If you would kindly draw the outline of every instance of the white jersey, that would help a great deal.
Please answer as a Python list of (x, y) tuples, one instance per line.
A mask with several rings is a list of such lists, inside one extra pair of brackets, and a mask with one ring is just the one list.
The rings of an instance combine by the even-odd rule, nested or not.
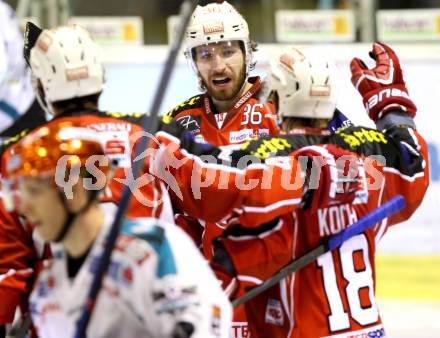
[(35, 95), (31, 83), (30, 71), (25, 62), (23, 55), (23, 34), (20, 30), (17, 18), (11, 7), (3, 1), (0, 0), (0, 127), (0, 131), (7, 129), (16, 120), (28, 110), (35, 99)]
[[(178, 321), (193, 324), (194, 332), (189, 337), (193, 338), (228, 337), (232, 313), (231, 306), (215, 277), (188, 236), (177, 226), (152, 219), (135, 219), (124, 223), (123, 232), (119, 237), (112, 256), (112, 261), (104, 280), (87, 332), (87, 337), (97, 338), (104, 337), (167, 337), (171, 338), (173, 329)], [(114, 217), (116, 207), (112, 205), (105, 205), (105, 223), (80, 269), (73, 279), (68, 278), (66, 253), (60, 244), (53, 245), (53, 259), (47, 261), (43, 270), (40, 274), (30, 299), (30, 306), (32, 317), (40, 338), (54, 338), (73, 337), (76, 323), (79, 317), (91, 284), (97, 260), (101, 255), (105, 238)]]

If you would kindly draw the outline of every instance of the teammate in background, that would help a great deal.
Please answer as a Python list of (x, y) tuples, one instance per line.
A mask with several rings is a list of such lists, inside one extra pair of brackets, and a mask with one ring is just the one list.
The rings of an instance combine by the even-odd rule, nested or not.
[(45, 122), (45, 115), (43, 110), (39, 105), (35, 98), (35, 94), (32, 88), (31, 81), (30, 71), (23, 58), (23, 39), (18, 20), (11, 7), (2, 0), (0, 0), (0, 141), (14, 136), (24, 129), (31, 128)]
[[(229, 154), (231, 161), (230, 166), (199, 161), (197, 155), (213, 155), (223, 159), (221, 150), (191, 141), (174, 123), (168, 126), (168, 132), (174, 136), (169, 138), (166, 128), (157, 135), (164, 144), (174, 143), (177, 135), (185, 151), (170, 147), (159, 156), (155, 168), (160, 168), (168, 159), (167, 153), (174, 158), (185, 159), (185, 165), (176, 168), (168, 167), (173, 175), (179, 178), (184, 200), (184, 210), (198, 218), (214, 221), (235, 213), (237, 220), (232, 222), (215, 245), (213, 265), (223, 273), (224, 281), (234, 297), (251, 284), (257, 285), (294, 259), (313, 249), (329, 237), (343, 230), (367, 213), (400, 193), (406, 198), (406, 206), (402, 211), (363, 233), (348, 240), (339, 248), (318, 258), (316, 262), (304, 268), (246, 304), (246, 314), (249, 321), (251, 337), (299, 338), (368, 336), (383, 337), (385, 333), (375, 299), (375, 274), (374, 257), (377, 244), (390, 226), (408, 219), (421, 203), (429, 183), (428, 159), (426, 142), (416, 130), (413, 119), (417, 109), (408, 95), (399, 61), (393, 50), (385, 44), (374, 43), (371, 54), (376, 61), (376, 66), (370, 70), (356, 57), (351, 63), (352, 81), (362, 96), (369, 116), (376, 123), (377, 129), (350, 126), (331, 134), (325, 129), (335, 110), (334, 89), (328, 62), (315, 63), (295, 48), (290, 48), (277, 59), (272, 66), (269, 83), (278, 104), (284, 135), (247, 142), (242, 148)], [(201, 182), (210, 177), (212, 185), (198, 187), (194, 195), (191, 173), (197, 173)], [(318, 185), (314, 186), (313, 165), (321, 167)], [(245, 167), (237, 168), (241, 158), (246, 155)], [(308, 160), (301, 165), (300, 157), (305, 155)], [(385, 157), (385, 164), (378, 160), (377, 155)], [(250, 156), (254, 156), (254, 163), (249, 165)], [(296, 178), (305, 177), (299, 184)], [(290, 174), (290, 181), (282, 178)]]
[[(257, 99), (262, 85), (261, 77), (249, 77), (249, 73), (254, 67), (253, 53), (256, 49), (256, 44), (250, 40), (248, 24), (241, 14), (226, 1), (219, 3), (210, 3), (204, 6), (197, 6), (192, 16), (186, 32), (186, 49), (185, 54), (198, 79), (202, 94), (195, 95), (174, 108), (165, 116), (165, 120), (175, 119), (194, 135), (197, 140), (207, 142), (217, 146), (238, 145), (255, 137), (276, 135), (278, 131), (275, 110), (271, 103), (264, 104)], [(223, 232), (224, 223), (200, 223), (190, 215), (176, 214), (176, 222), (189, 233), (208, 259), (212, 256), (211, 241)], [(237, 315), (232, 332), (231, 338), (247, 338), (247, 330), (244, 317)], [(177, 199), (171, 194), (173, 201)]]
[[(105, 144), (105, 150), (111, 159), (117, 160), (120, 168), (115, 174), (115, 178), (101, 198), (105, 201), (118, 202), (123, 185), (131, 182), (125, 180), (125, 171), (131, 164), (132, 136), (143, 131), (141, 124), (141, 114), (122, 114), (98, 111), (98, 99), (104, 87), (104, 73), (97, 44), (90, 37), (87, 31), (78, 26), (64, 27), (41, 31), (38, 27), (30, 25), (28, 30), (25, 54), (32, 71), (39, 100), (46, 110), (53, 115), (53, 119), (40, 128), (48, 127), (61, 123), (72, 123), (98, 131)], [(17, 306), (21, 305), (23, 312), (27, 309), (27, 301), (32, 282), (39, 270), (39, 262), (49, 254), (48, 248), (35, 236), (32, 225), (25, 221), (16, 212), (8, 213), (0, 206), (0, 233), (6, 235), (0, 237), (0, 250), (2, 254), (0, 261), (0, 319), (3, 324), (12, 322)], [(159, 218), (173, 223), (173, 215), (168, 197), (158, 180), (153, 179), (142, 187), (132, 190), (135, 196), (131, 201), (127, 217), (139, 216)], [(5, 168), (4, 164), (10, 155), (10, 146), (20, 138), (21, 134), (2, 145), (1, 153), (2, 173)], [(60, 234), (60, 241), (66, 233), (67, 226), (64, 232)]]
[[(104, 155), (105, 150), (99, 138), (99, 132), (69, 122), (58, 122), (38, 129), (25, 137), (11, 148), (12, 155), (6, 163), (7, 170), (6, 179), (13, 188), (10, 198), (16, 197), (16, 208), (31, 223), (42, 240), (52, 243), (53, 258), (46, 261), (43, 269), (39, 275), (30, 299), (30, 306), (33, 322), (40, 338), (56, 338), (73, 336), (95, 272), (94, 266), (101, 257), (110, 228), (117, 211), (117, 206), (112, 203), (100, 203), (99, 196), (111, 179), (113, 161)], [(112, 337), (227, 338), (229, 334), (231, 311), (231, 306), (214, 275), (189, 237), (175, 225), (151, 218), (134, 218), (122, 224), (123, 234), (119, 235), (113, 253), (108, 273), (104, 278), (103, 285), (86, 334), (90, 337)], [(70, 193), (66, 193), (66, 187), (59, 182), (60, 177), (73, 177), (74, 184), (69, 187)]]

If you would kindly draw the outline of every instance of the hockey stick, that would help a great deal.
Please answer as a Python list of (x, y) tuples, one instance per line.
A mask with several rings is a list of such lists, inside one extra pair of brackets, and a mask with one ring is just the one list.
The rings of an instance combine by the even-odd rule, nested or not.
[(288, 276), (311, 263), (322, 255), (333, 250), (341, 245), (345, 241), (363, 232), (382, 220), (394, 214), (404, 208), (405, 204), (405, 199), (399, 194), (381, 206), (367, 214), (359, 220), (351, 225), (343, 231), (337, 234), (332, 236), (324, 243), (295, 260), (283, 268), (277, 273), (259, 285), (255, 287), (243, 296), (231, 302), (235, 308), (236, 307), (248, 301), (261, 293), (270, 287), (276, 284), (284, 278)]
[[(131, 190), (129, 186), (125, 186), (123, 190), (118, 209), (116, 213), (114, 221), (110, 229), (101, 258), (98, 262), (96, 272), (92, 281), (88, 296), (79, 319), (74, 337), (79, 338), (86, 337), (86, 332), (102, 283), (103, 277), (106, 272), (111, 260), (111, 255), (120, 229), (121, 223), (126, 211), (131, 195)], [(181, 4), (180, 22), (176, 39), (172, 42), (166, 62), (163, 69), (158, 87), (155, 93), (154, 99), (150, 111), (151, 115), (144, 118), (142, 122), (144, 130), (154, 134), (157, 128), (159, 122), (157, 118), (160, 107), (179, 51), (183, 41), (184, 34), (192, 13), (199, 1), (190, 0), (186, 0)], [(132, 170), (134, 178), (138, 177), (144, 169), (145, 161), (139, 160), (132, 162)], [(133, 159), (137, 159), (147, 147), (147, 138), (143, 137), (136, 146)]]
[(25, 338), (32, 324), (32, 319), (30, 313), (28, 313), (22, 317), (18, 324), (19, 325), (13, 325), (6, 337)]

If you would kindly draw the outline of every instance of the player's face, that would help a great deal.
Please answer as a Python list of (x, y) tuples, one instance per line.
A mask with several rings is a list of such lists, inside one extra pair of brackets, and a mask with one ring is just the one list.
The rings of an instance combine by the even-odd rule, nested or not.
[(222, 42), (209, 44), (196, 47), (194, 53), (195, 63), (203, 82), (209, 94), (216, 100), (225, 101), (233, 99), (238, 93), (242, 87), (245, 80), (246, 73), (245, 56), (241, 47), (241, 41), (226, 41)]
[(41, 238), (46, 242), (55, 240), (67, 216), (65, 209), (59, 194), (59, 190), (55, 185), (52, 178), (34, 178), (28, 177), (18, 181), (18, 187), (19, 199), (18, 210), (30, 223), (36, 230)]

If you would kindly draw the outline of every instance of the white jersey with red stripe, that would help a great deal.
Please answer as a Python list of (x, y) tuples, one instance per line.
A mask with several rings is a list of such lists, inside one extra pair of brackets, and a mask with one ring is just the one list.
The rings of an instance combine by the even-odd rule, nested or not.
[[(172, 333), (179, 323), (185, 323), (185, 328), (192, 328), (193, 332), (187, 337), (198, 338), (228, 338), (232, 310), (229, 302), (212, 272), (188, 236), (179, 227), (151, 218), (129, 220), (124, 223), (113, 252), (110, 265), (97, 300), (87, 332), (87, 337), (157, 337), (170, 338), (175, 337)], [(116, 206), (112, 204), (100, 204), (105, 214), (105, 220), (97, 237), (85, 259), (75, 276), (69, 277), (68, 270), (67, 255), (60, 243), (53, 246), (53, 258), (45, 262), (45, 266), (39, 276), (31, 296), (30, 303), (32, 318), (40, 338), (73, 337), (77, 323), (93, 278), (97, 261), (101, 257), (106, 237), (116, 212)]]

